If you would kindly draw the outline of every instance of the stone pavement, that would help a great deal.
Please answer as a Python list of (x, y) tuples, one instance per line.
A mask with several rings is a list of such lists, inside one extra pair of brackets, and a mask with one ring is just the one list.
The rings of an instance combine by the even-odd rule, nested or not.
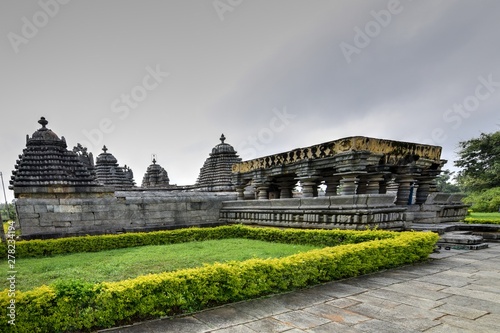
[(429, 333), (482, 332), (500, 332), (500, 244), (489, 244), (489, 248), (480, 250), (442, 250), (431, 255), (432, 261), (329, 283), (298, 291), (224, 306), (173, 319), (166, 318), (102, 331), (116, 333), (158, 333), (162, 332), (177, 333), (200, 333), (205, 332), (232, 333), (279, 332), (295, 333), (304, 332), (315, 333), (338, 332), (348, 333), (363, 332), (424, 332)]

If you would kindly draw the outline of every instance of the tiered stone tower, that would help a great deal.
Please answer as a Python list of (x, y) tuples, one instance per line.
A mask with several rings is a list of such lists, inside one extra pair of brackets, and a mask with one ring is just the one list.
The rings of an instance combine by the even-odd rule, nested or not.
[(119, 166), (116, 158), (112, 154), (107, 152), (107, 147), (103, 145), (103, 152), (97, 157), (96, 161), (96, 165), (95, 169), (98, 182), (104, 185), (115, 187), (124, 188), (128, 188), (132, 187), (136, 184), (133, 179), (133, 174), (131, 169), (127, 167), (121, 167)]
[(226, 143), (224, 134), (222, 134), (220, 138), (221, 143), (215, 146), (200, 171), (196, 186), (199, 190), (206, 191), (233, 191), (235, 188), (232, 182), (232, 165), (241, 162), (241, 160), (232, 146)]
[(67, 150), (67, 145), (64, 137), (59, 138), (53, 131), (47, 128), (48, 121), (42, 116), (38, 122), (42, 127), (32, 134), (31, 138), (27, 135), (26, 147), (23, 151), (16, 163), (10, 183), (10, 189), (13, 189), (16, 198), (21, 196), (25, 193), (37, 193), (58, 192), (57, 188), (66, 187), (73, 187), (77, 188), (98, 186), (90, 164), (86, 166), (75, 152)]
[(170, 187), (169, 181), (170, 181), (166, 170), (162, 167), (156, 163), (156, 158), (153, 158), (152, 163), (148, 168), (143, 178), (141, 187), (146, 188), (165, 188)]

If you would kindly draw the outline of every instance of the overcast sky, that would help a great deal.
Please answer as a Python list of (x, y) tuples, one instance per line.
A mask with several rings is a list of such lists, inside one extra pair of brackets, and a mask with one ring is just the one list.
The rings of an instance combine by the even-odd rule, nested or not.
[(1, 150), (0, 169), (7, 187), (16, 159), (25, 146), (25, 138), (40, 127), (37, 123), (41, 115), (46, 117), (52, 130), (65, 138), (70, 149), (79, 142), (84, 143), (97, 157), (104, 143), (121, 164), (130, 166), (139, 185), (153, 154), (157, 154), (158, 163), (166, 169), (173, 184), (185, 185), (194, 183), (205, 160), (223, 132), (244, 160), (354, 135), (443, 145), (443, 158), (450, 160), (445, 168), (452, 168), (458, 142), (500, 129), (500, 1), (402, 1), (224, 0), (177, 1), (153, 0), (50, 0), (28, 1), (4, 0), (0, 3), (0, 28)]

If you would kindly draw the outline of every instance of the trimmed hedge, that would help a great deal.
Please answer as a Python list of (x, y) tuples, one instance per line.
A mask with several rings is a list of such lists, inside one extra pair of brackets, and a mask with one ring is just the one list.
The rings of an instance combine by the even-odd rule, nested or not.
[[(358, 243), (369, 240), (394, 237), (394, 233), (387, 231), (368, 231), (361, 233), (351, 230), (298, 230), (292, 229), (282, 230), (275, 228), (256, 228), (234, 225), (211, 228), (189, 228), (166, 231), (161, 231), (145, 233), (130, 233), (114, 235), (85, 236), (43, 240), (16, 241), (16, 258), (40, 257), (81, 252), (98, 252), (107, 250), (149, 245), (163, 245), (196, 241), (236, 238), (247, 238), (272, 242), (318, 245), (323, 246), (334, 246), (342, 244)], [(6, 252), (5, 244), (3, 244), (2, 251)]]
[(490, 219), (479, 219), (466, 217), (464, 221), (465, 223), (470, 224), (500, 224), (500, 220)]
[[(366, 242), (324, 248), (277, 259), (253, 259), (241, 262), (219, 263), (198, 268), (181, 270), (167, 273), (147, 275), (124, 281), (93, 284), (81, 283), (73, 281), (49, 286), (43, 286), (27, 292), (16, 292), (16, 332), (57, 332), (76, 331), (110, 327), (135, 321), (190, 312), (217, 305), (295, 289), (327, 281), (349, 277), (423, 260), (433, 251), (439, 235), (428, 232), (402, 232), (372, 231), (282, 230), (234, 226), (218, 228), (218, 232), (241, 233), (247, 237), (267, 238), (278, 241), (302, 243), (308, 241), (337, 243), (343, 237), (342, 241), (349, 242), (361, 241), (364, 237)], [(0, 307), (6, 309), (10, 301), (7, 290), (0, 293)], [(11, 329), (6, 315), (0, 318), (0, 331)]]

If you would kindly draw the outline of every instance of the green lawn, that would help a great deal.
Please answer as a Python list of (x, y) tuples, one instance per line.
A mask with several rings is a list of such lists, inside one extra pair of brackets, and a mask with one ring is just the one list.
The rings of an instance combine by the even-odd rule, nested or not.
[[(206, 241), (157, 246), (147, 246), (113, 250), (93, 253), (80, 253), (41, 258), (35, 258), (17, 259), (16, 264), (16, 290), (25, 291), (44, 284), (49, 284), (63, 280), (74, 279), (93, 283), (105, 281), (117, 281), (136, 277), (142, 275), (201, 266), (206, 263), (223, 262), (234, 260), (239, 261), (255, 258), (274, 258), (288, 256), (300, 252), (305, 252), (318, 247), (305, 245), (280, 244), (246, 239), (224, 239)], [(0, 271), (8, 272), (7, 261), (1, 261), (0, 266)], [(7, 288), (8, 281), (0, 278), (0, 290)]]
[(496, 224), (500, 224), (500, 212), (490, 213), (475, 212), (471, 212), (470, 215), (466, 216), (465, 221), (467, 223), (479, 223)]
[(467, 217), (470, 217), (476, 219), (496, 220), (499, 220), (500, 222), (500, 212), (490, 213), (483, 213), (477, 212), (473, 212)]

